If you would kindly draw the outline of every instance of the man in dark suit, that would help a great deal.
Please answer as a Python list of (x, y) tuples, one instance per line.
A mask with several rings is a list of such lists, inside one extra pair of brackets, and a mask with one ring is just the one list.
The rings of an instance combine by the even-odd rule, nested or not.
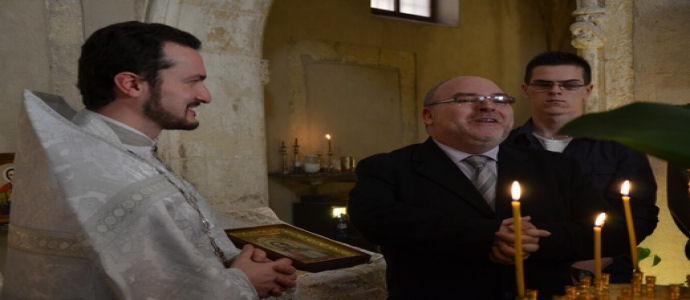
[[(582, 175), (577, 163), (557, 153), (545, 153), (499, 145), (507, 136), (513, 124), (512, 97), (505, 95), (495, 83), (481, 77), (463, 76), (442, 83), (430, 91), (425, 98), (422, 117), (430, 137), (425, 143), (411, 145), (387, 154), (379, 154), (362, 160), (357, 167), (358, 182), (350, 195), (349, 211), (352, 223), (369, 240), (380, 245), (388, 265), (387, 276), (390, 299), (435, 299), (441, 297), (461, 299), (511, 299), (515, 298), (514, 237), (509, 191), (511, 181), (518, 180), (522, 187), (522, 238), (527, 289), (539, 289), (540, 298), (549, 299), (554, 293), (562, 293), (564, 285), (569, 284), (569, 265), (575, 260), (593, 257), (592, 223), (599, 212), (608, 212), (609, 208)], [(618, 215), (611, 215), (603, 230), (604, 253), (625, 251), (626, 246), (624, 223)], [(472, 166), (476, 160), (482, 161), (483, 167)]]

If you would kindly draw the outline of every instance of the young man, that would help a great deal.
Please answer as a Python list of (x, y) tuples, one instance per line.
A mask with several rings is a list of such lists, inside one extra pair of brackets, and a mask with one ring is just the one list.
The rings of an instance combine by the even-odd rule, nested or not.
[[(632, 183), (631, 202), (636, 236), (638, 244), (656, 228), (658, 209), (655, 205), (656, 193), (656, 185), (653, 174), (646, 156), (615, 142), (589, 139), (574, 139), (557, 133), (562, 126), (583, 114), (583, 104), (593, 89), (590, 66), (584, 59), (574, 54), (559, 52), (546, 52), (533, 58), (527, 65), (522, 86), (523, 96), (531, 102), (532, 117), (526, 124), (513, 130), (504, 144), (509, 144), (562, 153), (577, 160), (587, 177), (602, 196), (618, 211), (622, 211), (620, 188), (623, 181), (629, 179)], [(629, 256), (614, 256), (603, 259), (604, 272), (611, 273), (611, 282), (629, 282), (632, 275), (632, 264)], [(583, 271), (589, 272), (593, 271), (593, 261), (582, 261), (573, 265), (576, 279)]]
[[(380, 245), (387, 263), (387, 281), (390, 299), (515, 299), (514, 236), (509, 192), (512, 181), (517, 180), (523, 188), (522, 203), (523, 245), (527, 288), (539, 290), (540, 298), (550, 299), (551, 295), (563, 293), (564, 286), (570, 283), (568, 262), (592, 256), (592, 217), (602, 211), (607, 211), (607, 205), (589, 185), (575, 162), (558, 154), (544, 154), (539, 151), (498, 145), (507, 137), (513, 123), (512, 97), (507, 95), (494, 83), (481, 77), (461, 76), (444, 82), (428, 93), (422, 111), (422, 117), (430, 138), (425, 142), (364, 159), (357, 166), (358, 181), (350, 194), (349, 211), (352, 223), (371, 242)], [(605, 252), (620, 251), (626, 247), (625, 241), (614, 237), (626, 233), (621, 219), (613, 215), (604, 234), (608, 237)]]
[(79, 86), (86, 108), (75, 115), (71, 121), (62, 117), (33, 93), (27, 91), (24, 113), (19, 125), (25, 138), (20, 142), (17, 163), (16, 204), (13, 208), (6, 273), (3, 292), (5, 299), (45, 298), (68, 299), (250, 299), (278, 295), (296, 283), (295, 270), (288, 259), (270, 261), (262, 251), (248, 246), (239, 251), (215, 223), (212, 212), (200, 194), (188, 183), (177, 176), (154, 156), (156, 139), (163, 129), (191, 130), (199, 125), (194, 108), (211, 102), (211, 96), (204, 83), (206, 72), (199, 51), (200, 41), (189, 33), (165, 25), (126, 22), (108, 26), (93, 33), (84, 44), (79, 62)]

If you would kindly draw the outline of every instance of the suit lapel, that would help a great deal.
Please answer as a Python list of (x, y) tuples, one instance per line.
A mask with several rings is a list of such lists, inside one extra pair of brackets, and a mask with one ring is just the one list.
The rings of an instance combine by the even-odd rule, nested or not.
[(472, 205), (478, 210), (488, 216), (494, 216), (494, 213), (480, 194), (471, 182), (448, 156), (429, 138), (426, 142), (420, 145), (415, 151), (412, 158), (414, 165), (415, 171), (422, 176), (427, 178), (457, 195), (462, 201), (466, 201)]

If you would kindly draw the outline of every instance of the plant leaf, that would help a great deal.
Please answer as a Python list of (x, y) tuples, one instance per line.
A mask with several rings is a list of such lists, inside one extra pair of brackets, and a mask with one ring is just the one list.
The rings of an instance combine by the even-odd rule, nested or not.
[(661, 262), (661, 258), (657, 255), (656, 254), (653, 256), (653, 260), (652, 267), (653, 267), (657, 265)]
[(640, 247), (636, 247), (637, 251), (638, 262), (641, 261), (646, 258), (650, 255), (651, 251), (649, 248)]
[(674, 105), (646, 102), (635, 102), (607, 112), (585, 114), (567, 124), (560, 130), (561, 134), (577, 137), (585, 137), (606, 140), (613, 140), (636, 150), (658, 157), (681, 167), (690, 168), (690, 105)]

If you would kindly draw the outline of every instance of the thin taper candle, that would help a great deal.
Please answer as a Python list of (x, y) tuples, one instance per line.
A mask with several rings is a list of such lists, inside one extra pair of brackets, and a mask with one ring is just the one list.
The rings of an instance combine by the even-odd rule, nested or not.
[(514, 244), (515, 254), (514, 258), (515, 262), (515, 273), (518, 297), (525, 297), (525, 289), (522, 252), (521, 229), (521, 219), (520, 202), (521, 190), (518, 182), (514, 181), (511, 188), (511, 192), (513, 201), (511, 202), (514, 222)]
[(595, 282), (600, 282), (602, 277), (602, 266), (601, 243), (601, 233), (603, 224), (606, 218), (606, 213), (600, 213), (596, 219), (593, 230), (594, 230), (594, 276)]
[(624, 210), (625, 215), (630, 247), (632, 261), (634, 268), (635, 273), (640, 271), (637, 256), (636, 244), (636, 239), (633, 222), (631, 210), (629, 201), (630, 201), (629, 193), (630, 189), (630, 182), (627, 180), (625, 180), (621, 187), (621, 191)]

